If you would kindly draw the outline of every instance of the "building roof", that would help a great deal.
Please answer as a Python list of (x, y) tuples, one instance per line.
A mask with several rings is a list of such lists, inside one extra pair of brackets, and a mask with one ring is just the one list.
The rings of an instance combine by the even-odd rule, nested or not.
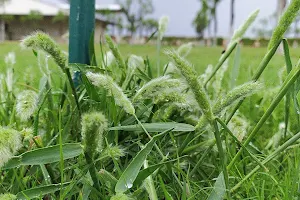
[[(67, 15), (69, 12), (70, 7), (68, 3), (58, 2), (52, 2), (52, 3), (49, 1), (47, 2), (35, 0), (7, 0), (9, 1), (5, 1), (4, 5), (0, 7), (0, 15), (28, 15), (33, 11), (37, 11), (41, 13), (42, 15), (47, 16), (56, 16), (59, 12), (63, 12)], [(104, 5), (100, 5), (96, 4), (95, 7), (96, 11), (108, 10), (113, 12), (120, 11), (121, 9), (120, 5), (116, 4)]]

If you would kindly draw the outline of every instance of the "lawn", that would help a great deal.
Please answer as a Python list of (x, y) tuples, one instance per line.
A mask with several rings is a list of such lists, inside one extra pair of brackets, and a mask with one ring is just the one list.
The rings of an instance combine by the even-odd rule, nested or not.
[[(4, 56), (11, 51), (16, 53), (16, 58), (15, 73), (16, 75), (21, 81), (25, 70), (36, 72), (33, 74), (37, 76), (40, 74), (37, 68), (37, 60), (31, 50), (22, 49), (18, 42), (8, 42), (0, 44), (0, 65), (1, 66), (0, 72), (5, 72)], [(241, 47), (240, 66), (241, 73), (239, 74), (238, 83), (242, 83), (249, 80), (254, 71), (258, 66), (263, 57), (266, 52), (266, 48)], [(215, 65), (220, 57), (223, 50), (223, 47), (194, 47), (186, 58), (195, 66), (200, 76), (205, 70), (209, 64)], [(156, 46), (150, 45), (120, 45), (120, 51), (123, 53), (124, 57), (128, 57), (131, 53), (145, 58), (148, 56), (153, 67), (156, 67), (156, 63), (157, 55)], [(284, 57), (279, 52), (271, 61), (263, 76), (263, 80), (267, 86), (276, 86), (278, 83), (278, 74), (284, 65)], [(300, 54), (300, 49), (291, 49), (291, 56), (295, 64)], [(169, 59), (161, 52), (160, 57), (162, 66), (168, 63)], [(97, 58), (99, 62), (101, 58), (101, 53), (99, 45), (96, 45)], [(53, 62), (50, 61), (50, 67), (55, 73), (56, 68)], [(61, 44), (62, 49), (67, 50), (67, 44)], [(234, 62), (234, 54), (230, 62), (230, 66), (232, 66)], [(175, 47), (162, 47), (162, 49), (173, 48), (177, 48)], [(104, 51), (108, 48), (104, 47)]]

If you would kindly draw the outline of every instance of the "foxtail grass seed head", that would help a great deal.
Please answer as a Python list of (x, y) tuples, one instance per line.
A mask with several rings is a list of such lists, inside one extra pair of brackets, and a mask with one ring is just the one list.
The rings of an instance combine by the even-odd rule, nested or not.
[(81, 131), (85, 152), (91, 155), (92, 156), (96, 151), (100, 152), (103, 148), (103, 135), (105, 131), (106, 131), (108, 126), (107, 121), (105, 117), (102, 113), (98, 112), (90, 112), (92, 113), (87, 113), (83, 115), (81, 123), (82, 127), (82, 131)]
[(109, 51), (105, 53), (104, 58), (103, 65), (109, 67), (115, 64), (116, 62), (116, 60), (112, 52), (110, 51)]
[(88, 79), (92, 82), (92, 84), (98, 87), (103, 87), (110, 92), (114, 99), (117, 105), (121, 107), (125, 110), (126, 113), (133, 115), (135, 114), (135, 110), (131, 102), (128, 98), (124, 93), (122, 89), (116, 84), (110, 76), (97, 73), (88, 72), (86, 75)]
[(9, 160), (13, 157), (22, 146), (21, 138), (21, 134), (17, 131), (13, 129), (9, 128), (5, 128), (0, 126), (0, 167), (1, 167)]
[(228, 125), (228, 127), (233, 133), (240, 142), (242, 142), (242, 141), (246, 135), (249, 127), (249, 125), (248, 121), (245, 117), (241, 116), (234, 116), (231, 120)]
[(180, 56), (178, 54), (176, 51), (168, 50), (164, 52), (167, 55), (172, 59), (174, 60), (176, 66), (181, 72), (181, 73), (186, 80), (191, 90), (192, 90), (196, 100), (204, 115), (208, 120), (209, 121), (213, 120), (214, 117), (212, 111), (209, 99), (206, 93), (203, 88), (198, 81), (197, 73), (193, 67), (190, 63)]
[(286, 10), (280, 18), (278, 24), (275, 29), (273, 33), (268, 46), (268, 50), (272, 49), (282, 38), (287, 30), (293, 22), (295, 18), (299, 13), (300, 5), (300, 0), (292, 0)]
[(12, 68), (16, 62), (16, 57), (14, 52), (9, 52), (5, 57), (5, 61), (6, 65), (8, 68)]
[(169, 76), (164, 76), (160, 77), (153, 79), (145, 84), (138, 90), (133, 98), (134, 103), (135, 101), (140, 99), (146, 97), (146, 98), (152, 96), (154, 92), (157, 92), (162, 89), (167, 88), (174, 88), (178, 87), (183, 84), (177, 79), (171, 79), (171, 77)]
[(119, 159), (121, 157), (125, 156), (125, 152), (126, 153), (124, 148), (120, 146), (118, 146), (108, 145), (104, 150), (102, 154), (100, 155), (104, 156), (107, 156), (114, 159)]
[(168, 26), (169, 22), (169, 17), (167, 16), (163, 16), (159, 19), (159, 23), (158, 34), (159, 40), (162, 40), (164, 36)]
[(109, 35), (107, 35), (105, 36), (106, 40), (108, 46), (115, 58), (117, 63), (121, 69), (125, 70), (126, 68), (126, 66), (121, 54), (118, 48), (115, 43)]
[(256, 19), (260, 11), (258, 8), (257, 10), (256, 10), (249, 15), (249, 16), (246, 20), (234, 33), (231, 40), (230, 44), (228, 45), (229, 47), (232, 43), (236, 42), (239, 42), (242, 38), (246, 32)]
[(216, 103), (213, 107), (213, 112), (215, 115), (219, 115), (225, 108), (240, 100), (249, 96), (261, 90), (263, 86), (262, 85), (261, 83), (257, 82), (249, 82), (235, 88), (227, 93), (228, 94), (223, 97), (219, 98)]
[(7, 193), (5, 194), (0, 194), (0, 199), (3, 200), (17, 200), (17, 196), (12, 194)]
[(182, 90), (172, 89), (168, 89), (166, 90), (162, 90), (157, 92), (153, 94), (154, 102), (156, 104), (167, 103), (171, 102), (169, 103), (187, 103), (186, 100), (186, 96), (184, 95), (183, 94)]
[(23, 139), (24, 141), (28, 141), (32, 139), (33, 137), (33, 129), (31, 128), (24, 128), (21, 132), (22, 137), (23, 135)]
[(144, 62), (143, 58), (135, 55), (131, 55), (128, 60), (128, 67), (127, 69), (126, 78), (123, 84), (125, 86), (127, 86), (130, 81), (132, 78), (137, 68), (142, 68), (140, 67), (144, 66)]
[(38, 106), (38, 97), (37, 93), (31, 90), (26, 90), (22, 92), (17, 96), (17, 98), (16, 111), (21, 120), (24, 121), (28, 120), (34, 113), (37, 110)]
[(191, 42), (184, 44), (180, 46), (177, 50), (178, 54), (183, 57), (186, 57), (188, 54), (189, 56), (189, 54), (193, 47), (193, 43)]
[(50, 36), (42, 32), (37, 32), (31, 35), (30, 35), (23, 39), (21, 45), (26, 48), (31, 48), (36, 50), (40, 50), (45, 52), (53, 57), (54, 61), (64, 70), (65, 70), (67, 58), (66, 55), (59, 47)]

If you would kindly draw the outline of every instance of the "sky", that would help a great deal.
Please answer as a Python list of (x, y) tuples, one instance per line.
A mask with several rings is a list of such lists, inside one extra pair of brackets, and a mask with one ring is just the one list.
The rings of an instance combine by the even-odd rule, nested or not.
[[(166, 15), (170, 17), (170, 21), (168, 29), (166, 35), (171, 36), (197, 36), (194, 27), (192, 26), (192, 22), (197, 12), (200, 8), (200, 0), (153, 0), (154, 7), (155, 11), (150, 17), (158, 19), (161, 16)], [(277, 0), (236, 0), (235, 9), (236, 13), (235, 28), (237, 28), (247, 17), (251, 12), (259, 8), (260, 10), (259, 18), (265, 18), (269, 16), (275, 12), (276, 8), (276, 4)], [(218, 36), (228, 36), (229, 32), (230, 6), (230, 0), (222, 0), (217, 9), (219, 27)], [(98, 4), (99, 3), (107, 4), (116, 2), (113, 0), (97, 0)], [(253, 32), (251, 30), (245, 35), (249, 36), (253, 36)]]

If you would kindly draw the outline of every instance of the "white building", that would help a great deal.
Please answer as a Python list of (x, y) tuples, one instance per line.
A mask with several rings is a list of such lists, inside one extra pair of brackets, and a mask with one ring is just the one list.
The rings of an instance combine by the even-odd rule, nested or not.
[[(68, 33), (69, 13), (70, 4), (59, 2), (49, 2), (34, 0), (6, 0), (0, 7), (0, 41), (7, 40), (20, 40), (25, 36), (37, 30), (43, 31), (47, 33), (52, 37), (59, 41), (63, 39), (64, 34)], [(96, 14), (95, 25), (95, 40), (99, 41), (102, 34), (105, 30), (106, 26), (111, 22), (106, 21), (98, 14)], [(110, 5), (96, 5), (95, 7), (97, 12), (105, 11), (116, 12), (121, 11), (121, 7), (115, 3)]]

